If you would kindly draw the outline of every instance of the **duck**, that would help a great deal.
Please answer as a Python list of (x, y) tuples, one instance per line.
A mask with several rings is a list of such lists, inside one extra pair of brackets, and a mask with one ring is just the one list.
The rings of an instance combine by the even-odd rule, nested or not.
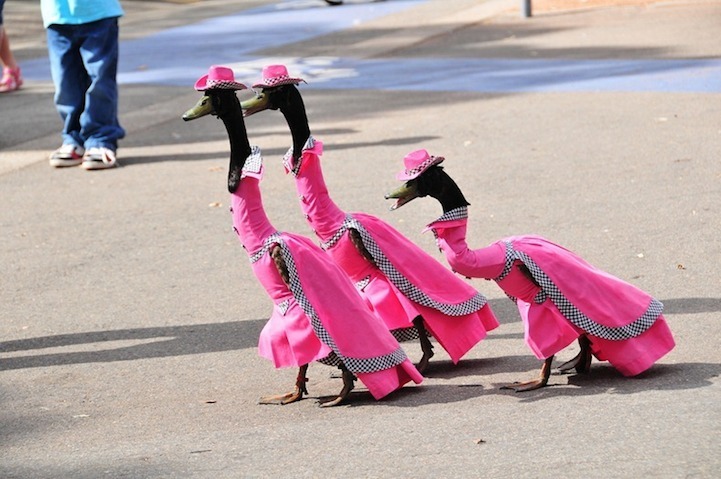
[(404, 184), (384, 197), (395, 201), (390, 209), (395, 210), (417, 198), (432, 197), (440, 203), (443, 214), (424, 229), (433, 232), (437, 244), (453, 271), (467, 277), (493, 280), (518, 307), (524, 326), (526, 343), (543, 364), (537, 378), (505, 385), (501, 388), (522, 392), (535, 390), (548, 385), (554, 356), (577, 339), (580, 351), (575, 357), (559, 366), (557, 372), (586, 374), (591, 370), (592, 358), (607, 361), (624, 376), (635, 376), (647, 370), (674, 347), (675, 343), (669, 327), (663, 315), (663, 304), (639, 288), (593, 266), (571, 251), (539, 235), (521, 235), (504, 238), (482, 248), (470, 249), (466, 239), (469, 203), (458, 185), (440, 165), (446, 158), (431, 155), (425, 148), (409, 152), (403, 159), (404, 168), (395, 177)]
[(297, 367), (298, 371), (294, 387), (291, 392), (261, 397), (260, 404), (288, 404), (300, 401), (307, 393), (307, 373), (309, 364), (315, 361), (337, 367), (342, 371), (343, 387), (337, 396), (319, 400), (321, 407), (330, 407), (345, 403), (359, 379), (376, 399), (380, 399), (410, 382), (420, 383), (423, 378), (385, 327), (369, 310), (345, 275), (313, 241), (301, 235), (277, 230), (271, 223), (264, 209), (259, 185), (263, 172), (261, 148), (250, 145), (237, 92), (248, 87), (235, 81), (233, 69), (216, 64), (195, 83), (195, 89), (204, 93), (198, 103), (182, 115), (183, 120), (190, 121), (210, 115), (215, 116), (223, 122), (229, 138), (230, 148), (227, 188), (231, 195), (231, 211), (235, 233), (249, 257), (253, 272), (274, 303), (273, 313), (261, 331), (258, 350), (260, 355), (272, 361), (276, 368)]
[(355, 283), (367, 302), (399, 341), (419, 338), (422, 356), (416, 366), (420, 372), (425, 373), (434, 352), (431, 336), (443, 347), (455, 364), (499, 324), (485, 297), (461, 279), (455, 276), (442, 264), (386, 222), (368, 213), (343, 211), (331, 198), (323, 174), (320, 159), (323, 152), (323, 143), (312, 136), (303, 99), (297, 86), (305, 80), (290, 75), (285, 65), (268, 65), (262, 69), (262, 80), (254, 85), (257, 95), (241, 103), (246, 118), (266, 110), (277, 110), (283, 114), (291, 133), (292, 145), (283, 159), (284, 169), (294, 177), (302, 212), (324, 249)]

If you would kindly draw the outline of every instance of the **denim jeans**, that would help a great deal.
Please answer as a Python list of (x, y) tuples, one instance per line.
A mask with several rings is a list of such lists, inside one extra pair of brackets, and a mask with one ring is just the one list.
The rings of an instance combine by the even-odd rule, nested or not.
[(62, 134), (64, 144), (73, 144), (83, 146), (87, 149), (93, 147), (105, 147), (115, 151), (117, 147), (117, 140), (124, 137), (125, 133), (118, 120), (118, 89), (116, 80), (119, 48), (118, 43), (118, 19), (114, 17), (84, 24), (74, 25), (50, 25), (47, 29), (47, 36), (52, 78), (55, 86), (55, 94), (54, 99), (57, 110), (64, 123)]

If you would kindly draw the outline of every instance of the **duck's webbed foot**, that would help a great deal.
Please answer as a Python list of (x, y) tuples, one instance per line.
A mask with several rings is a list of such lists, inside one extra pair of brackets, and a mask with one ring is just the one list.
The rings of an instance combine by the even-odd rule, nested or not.
[(501, 387), (501, 389), (510, 389), (516, 392), (525, 392), (541, 388), (547, 385), (550, 374), (552, 361), (554, 356), (551, 356), (545, 360), (541, 370), (540, 376), (538, 379), (519, 383), (518, 382), (507, 385)]
[(306, 376), (308, 365), (304, 365), (299, 368), (299, 370), (294, 391), (284, 394), (261, 397), (258, 404), (265, 404), (286, 405), (301, 400), (304, 394), (308, 394), (306, 386), (307, 378)]
[(423, 323), (423, 318), (420, 316), (414, 319), (413, 323), (419, 334), (419, 339), (422, 349), (423, 355), (420, 361), (416, 366), (417, 369), (422, 375), (427, 368), (430, 360), (434, 355), (433, 346), (430, 340), (426, 329)]
[(354, 382), (357, 378), (342, 364), (339, 366), (342, 371), (343, 388), (337, 397), (329, 399), (323, 399), (319, 400), (320, 407), (332, 407), (341, 404), (350, 394), (354, 387)]
[(564, 363), (557, 368), (560, 373), (567, 373), (573, 369), (575, 369), (577, 373), (589, 373), (592, 360), (592, 354), (590, 345), (590, 341), (584, 334), (578, 338), (580, 349), (578, 354), (572, 359)]

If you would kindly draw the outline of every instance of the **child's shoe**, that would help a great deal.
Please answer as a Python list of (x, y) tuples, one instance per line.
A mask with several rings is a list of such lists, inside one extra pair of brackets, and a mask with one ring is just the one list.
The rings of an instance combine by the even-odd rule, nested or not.
[(0, 93), (9, 92), (17, 90), (23, 85), (23, 81), (19, 67), (13, 69), (6, 67), (3, 70), (3, 75), (1, 80), (0, 78)]

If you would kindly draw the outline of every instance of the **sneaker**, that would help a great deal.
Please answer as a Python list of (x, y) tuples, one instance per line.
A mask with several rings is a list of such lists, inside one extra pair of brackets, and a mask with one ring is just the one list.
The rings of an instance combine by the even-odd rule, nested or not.
[(78, 145), (70, 144), (64, 144), (52, 153), (49, 158), (50, 165), (54, 167), (68, 167), (80, 165), (83, 159), (83, 155), (85, 151), (84, 148)]
[(3, 75), (0, 81), (0, 93), (9, 92), (17, 90), (22, 86), (23, 82), (19, 67), (13, 69), (6, 67), (3, 70)]
[(115, 152), (111, 149), (103, 147), (91, 147), (86, 152), (82, 161), (82, 167), (87, 170), (97, 170), (118, 167)]

